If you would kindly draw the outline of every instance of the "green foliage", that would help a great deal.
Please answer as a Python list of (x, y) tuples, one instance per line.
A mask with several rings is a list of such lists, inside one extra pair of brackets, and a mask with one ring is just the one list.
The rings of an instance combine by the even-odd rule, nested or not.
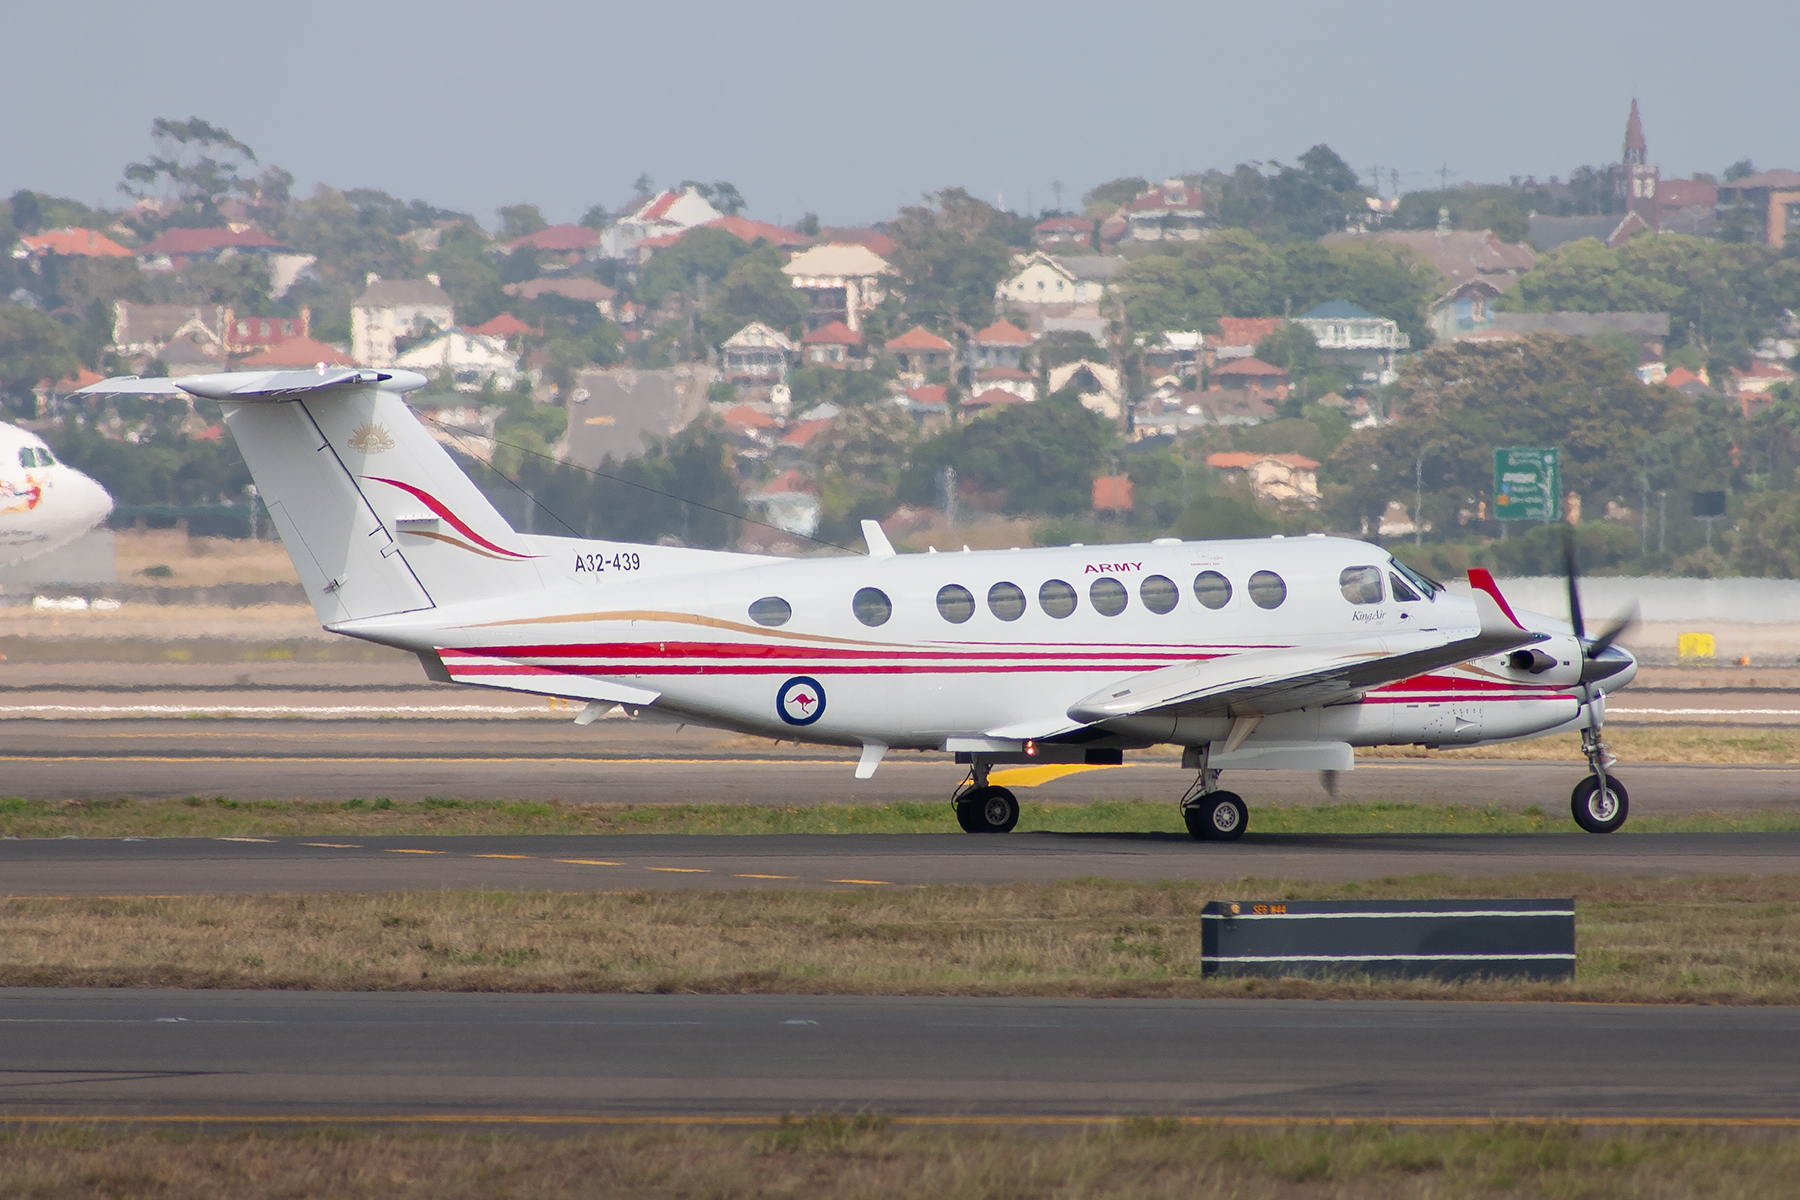
[(184, 273), (185, 284), (204, 302), (229, 306), (238, 313), (269, 312), (271, 281), (269, 268), (261, 257), (253, 255), (235, 255), (217, 260), (202, 260), (191, 263)]
[(1202, 179), (1203, 190), (1213, 201), (1214, 216), (1226, 227), (1247, 229), (1270, 243), (1315, 238), (1343, 227), (1346, 214), (1364, 209), (1365, 194), (1354, 171), (1329, 147), (1320, 143), (1301, 155), (1297, 167), (1271, 162), (1266, 171), (1252, 164), (1240, 164), (1229, 174), (1211, 170)]
[(73, 374), (79, 364), (73, 344), (66, 328), (55, 319), (25, 306), (0, 303), (0, 403), (19, 415), (31, 415), (35, 404), (32, 391), (41, 378), (60, 379)]
[(1558, 206), (1547, 188), (1527, 188), (1472, 184), (1450, 189), (1421, 191), (1403, 194), (1389, 222), (1390, 227), (1400, 229), (1436, 229), (1441, 208), (1448, 211), (1451, 228), (1458, 230), (1492, 230), (1502, 241), (1520, 243), (1529, 239), (1529, 216), (1531, 212), (1555, 213)]
[(537, 204), (517, 204), (497, 208), (498, 225), (496, 236), (498, 240), (509, 241), (541, 231), (549, 227)]
[(779, 331), (798, 337), (805, 310), (804, 300), (773, 259), (774, 253), (765, 246), (762, 251), (739, 259), (712, 297), (702, 323), (703, 332), (711, 344), (721, 343), (751, 321), (759, 321)]
[(254, 150), (221, 127), (194, 116), (185, 122), (162, 118), (153, 119), (151, 133), (156, 152), (144, 161), (128, 164), (119, 190), (141, 198), (163, 193), (180, 201), (186, 215), (205, 225), (217, 221), (217, 202), (229, 195), (250, 190), (242, 172), (257, 161)]
[[(119, 507), (158, 505), (187, 506), (242, 500), (244, 489), (252, 480), (230, 435), (211, 439), (193, 438), (187, 431), (190, 413), (185, 400), (156, 397), (114, 397), (62, 416), (42, 434), (60, 460), (94, 477), (108, 489)], [(102, 435), (102, 427), (120, 423), (132, 427), (139, 437), (136, 443)]]
[(746, 205), (745, 200), (735, 185), (726, 181), (715, 181), (711, 184), (685, 180), (676, 190), (684, 190), (689, 187), (693, 187), (697, 193), (723, 214), (733, 216), (738, 215)]
[(1775, 329), (1786, 310), (1800, 305), (1800, 264), (1758, 244), (1726, 244), (1686, 236), (1665, 234), (1631, 239), (1615, 251), (1590, 238), (1562, 245), (1538, 259), (1536, 266), (1522, 278), (1518, 288), (1501, 296), (1498, 306), (1519, 311), (1631, 311), (1668, 312), (1671, 317), (1670, 343), (1677, 347), (1690, 344), (1737, 361), (1747, 356), (1749, 348)]
[(1088, 208), (1104, 208), (1109, 212), (1143, 194), (1151, 185), (1142, 177), (1122, 177), (1097, 186), (1083, 196), (1083, 205)]
[(1005, 512), (1060, 515), (1086, 511), (1091, 503), (1092, 480), (1100, 473), (1117, 433), (1110, 422), (1084, 408), (1074, 396), (1058, 392), (1034, 404), (1005, 406), (999, 413), (949, 428), (923, 443), (908, 466), (901, 492), (914, 503), (933, 504), (936, 473), (944, 466), (955, 466), (959, 477), (981, 490), (1004, 495)]
[(1360, 519), (1377, 520), (1391, 499), (1413, 505), (1416, 460), (1422, 459), (1425, 517), (1441, 535), (1453, 531), (1484, 504), (1491, 504), (1492, 452), (1498, 446), (1533, 445), (1561, 447), (1563, 486), (1581, 495), (1587, 512), (1601, 511), (1609, 500), (1638, 504), (1644, 454), (1654, 459), (1651, 486), (1666, 486), (1674, 477), (1702, 480), (1724, 460), (1729, 445), (1693, 435), (1694, 411), (1680, 393), (1639, 383), (1630, 361), (1580, 339), (1538, 333), (1519, 342), (1457, 345), (1432, 349), (1408, 362), (1389, 396), (1390, 424), (1347, 436), (1330, 460), (1330, 481), (1347, 486), (1339, 522), (1353, 528)]
[(490, 399), (499, 401), (503, 409), (495, 425), (496, 439), (503, 444), (496, 448), (493, 461), (496, 469), (510, 475), (517, 475), (527, 459), (548, 456), (567, 430), (567, 410), (561, 405), (542, 405), (534, 403), (528, 391), (518, 390), (500, 395), (489, 392)]
[(675, 291), (693, 296), (698, 278), (704, 276), (711, 284), (723, 281), (740, 259), (751, 251), (740, 238), (722, 229), (702, 226), (690, 230), (671, 245), (655, 253), (640, 273), (636, 293), (639, 299), (648, 304), (657, 304)]
[(1224, 230), (1173, 255), (1149, 255), (1128, 265), (1118, 276), (1127, 320), (1134, 332), (1155, 334), (1169, 330), (1216, 330), (1219, 316), (1256, 317), (1291, 311), (1297, 314), (1329, 300), (1343, 299), (1397, 322), (1416, 347), (1429, 343), (1424, 309), (1440, 292), (1441, 278), (1433, 267), (1414, 263), (1408, 255), (1380, 245), (1323, 246), (1311, 241), (1271, 247), (1244, 230)]
[(1011, 267), (1009, 240), (1015, 236), (1018, 220), (969, 195), (963, 188), (950, 188), (929, 197), (928, 205), (905, 207), (888, 228), (897, 245), (893, 263), (900, 276), (907, 318), (945, 335), (959, 323), (978, 329), (992, 322), (994, 291)]
[(1278, 517), (1248, 499), (1229, 495), (1203, 495), (1193, 500), (1180, 518), (1177, 528), (1180, 538), (1191, 540), (1265, 536), (1280, 529)]
[(1057, 330), (1045, 334), (1035, 347), (1040, 366), (1047, 371), (1059, 366), (1081, 361), (1103, 363), (1107, 356), (1102, 347), (1086, 332), (1071, 330)]

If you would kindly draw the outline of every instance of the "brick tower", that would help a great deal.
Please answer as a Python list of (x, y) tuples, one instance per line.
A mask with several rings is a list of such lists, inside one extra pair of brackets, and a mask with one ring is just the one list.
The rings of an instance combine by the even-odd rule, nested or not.
[(1626, 131), (1622, 163), (1624, 196), (1626, 212), (1635, 213), (1653, 230), (1659, 227), (1659, 207), (1656, 195), (1660, 168), (1647, 162), (1647, 145), (1643, 131), (1637, 100), (1633, 98)]

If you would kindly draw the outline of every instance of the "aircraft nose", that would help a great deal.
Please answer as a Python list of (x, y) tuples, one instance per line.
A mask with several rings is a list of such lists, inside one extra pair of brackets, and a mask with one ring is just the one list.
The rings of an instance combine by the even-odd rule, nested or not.
[(90, 528), (107, 518), (113, 510), (114, 502), (107, 490), (96, 480), (82, 472), (69, 468), (66, 481), (72, 513), (82, 521), (82, 528)]
[(1625, 685), (1635, 676), (1638, 666), (1636, 657), (1619, 645), (1608, 645), (1599, 655), (1582, 662), (1582, 682), (1587, 683), (1604, 683), (1604, 689), (1609, 691)]

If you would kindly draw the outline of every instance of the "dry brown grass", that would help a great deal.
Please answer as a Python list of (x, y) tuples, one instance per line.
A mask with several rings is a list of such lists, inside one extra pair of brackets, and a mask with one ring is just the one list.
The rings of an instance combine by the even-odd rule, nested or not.
[[(249, 583), (300, 582), (284, 545), (277, 541), (188, 536), (176, 529), (160, 530), (120, 530), (115, 533), (115, 569), (120, 581), (151, 586), (214, 586), (224, 583)], [(143, 575), (145, 569), (166, 566), (172, 573), (166, 577)]]
[(1366, 1125), (1343, 1129), (1227, 1129), (1149, 1120), (1047, 1140), (1017, 1133), (897, 1128), (875, 1117), (852, 1121), (826, 1116), (753, 1132), (707, 1129), (641, 1131), (554, 1139), (406, 1134), (365, 1136), (337, 1129), (305, 1134), (202, 1137), (149, 1133), (101, 1135), (73, 1130), (0, 1139), (0, 1194), (52, 1199), (99, 1196), (252, 1200), (282, 1198), (681, 1197), (687, 1200), (835, 1197), (953, 1200), (997, 1197), (1128, 1200), (1227, 1196), (1245, 1200), (1431, 1200), (1445, 1197), (1670, 1200), (1724, 1196), (1752, 1200), (1792, 1197), (1800, 1139), (1701, 1129), (1610, 1132), (1514, 1125), (1436, 1131)]
[[(408, 893), (263, 897), (37, 898), (0, 901), (0, 986), (128, 986), (310, 989), (1162, 997), (1257, 996), (1788, 1004), (1800, 1002), (1800, 878), (1629, 879), (1544, 875), (1475, 881), (1428, 876), (1369, 884), (1293, 884), (1274, 880), (1144, 885), (1095, 881), (847, 892)], [(1209, 898), (1577, 896), (1579, 969), (1573, 983), (1203, 980), (1198, 912)]]
[[(1606, 728), (1606, 741), (1621, 760), (1621, 771), (1632, 763), (1775, 764), (1800, 762), (1800, 729), (1726, 725), (1710, 726), (1628, 727), (1609, 722)], [(1358, 758), (1383, 759), (1470, 759), (1512, 761), (1583, 761), (1578, 733), (1468, 749), (1430, 750), (1415, 745), (1357, 749)]]

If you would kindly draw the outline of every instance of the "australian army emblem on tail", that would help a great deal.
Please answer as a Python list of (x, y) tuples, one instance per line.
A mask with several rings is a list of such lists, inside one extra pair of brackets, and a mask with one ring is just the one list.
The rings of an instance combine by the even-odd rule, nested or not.
[(365, 422), (354, 429), (347, 443), (349, 448), (365, 455), (377, 454), (395, 448), (396, 441), (385, 427), (377, 423)]

